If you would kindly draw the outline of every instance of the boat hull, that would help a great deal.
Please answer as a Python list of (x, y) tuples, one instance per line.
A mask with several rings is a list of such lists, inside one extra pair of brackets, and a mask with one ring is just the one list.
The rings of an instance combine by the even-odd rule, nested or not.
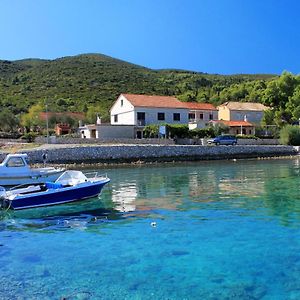
[(48, 174), (38, 175), (34, 174), (26, 175), (17, 175), (1, 176), (0, 174), (0, 186), (12, 186), (24, 184), (27, 184), (42, 183), (46, 181), (53, 181), (53, 182), (64, 172), (62, 169), (61, 171), (55, 172)]
[(9, 205), (11, 209), (18, 210), (39, 207), (48, 206), (66, 203), (78, 201), (84, 199), (91, 198), (99, 195), (104, 185), (110, 181), (108, 178), (97, 182), (90, 183), (83, 183), (76, 186), (63, 188), (54, 190), (50, 190), (43, 192), (26, 195), (17, 196), (16, 198), (10, 201)]

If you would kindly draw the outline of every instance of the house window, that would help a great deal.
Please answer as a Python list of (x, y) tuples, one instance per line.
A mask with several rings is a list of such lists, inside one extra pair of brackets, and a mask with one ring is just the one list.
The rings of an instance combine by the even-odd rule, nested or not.
[(213, 120), (213, 114), (209, 114), (209, 120)]
[(137, 120), (145, 120), (145, 112), (137, 112)]
[(188, 117), (190, 121), (191, 120), (195, 120), (195, 113), (189, 113)]
[(157, 119), (160, 121), (164, 121), (165, 119), (165, 113), (158, 113), (157, 115)]
[(239, 130), (237, 128), (236, 133), (237, 134), (239, 134)]
[(121, 108), (123, 105), (123, 99), (121, 99)]
[(118, 121), (118, 115), (114, 115), (114, 122), (117, 123)]
[(199, 117), (202, 121), (204, 118), (204, 114), (202, 113), (200, 113)]
[(180, 113), (173, 113), (173, 120), (176, 121), (180, 121)]

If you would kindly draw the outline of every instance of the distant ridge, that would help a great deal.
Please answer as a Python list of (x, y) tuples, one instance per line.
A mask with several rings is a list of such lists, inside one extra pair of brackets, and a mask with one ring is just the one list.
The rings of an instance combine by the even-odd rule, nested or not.
[[(96, 106), (101, 108), (102, 112), (107, 112), (120, 93), (176, 96), (179, 100), (188, 101), (209, 102), (217, 105), (221, 102), (220, 93), (231, 86), (238, 84), (249, 84), (256, 81), (267, 81), (277, 76), (272, 74), (246, 74), (228, 75), (208, 74), (194, 71), (171, 69), (154, 70), (102, 54), (90, 53), (63, 57), (51, 60), (34, 58), (23, 59), (14, 61), (0, 60), (0, 103), (2, 107), (9, 107), (16, 115), (27, 111), (33, 104), (47, 100), (49, 107), (52, 111), (86, 111), (88, 106)], [(243, 100), (243, 97), (235, 100)]]

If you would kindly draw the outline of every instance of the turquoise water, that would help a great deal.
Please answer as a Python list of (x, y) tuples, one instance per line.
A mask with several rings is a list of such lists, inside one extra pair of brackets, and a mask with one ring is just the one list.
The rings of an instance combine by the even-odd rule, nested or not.
[(300, 158), (283, 160), (208, 162), (137, 166), (105, 170), (112, 182), (104, 188), (100, 200), (96, 198), (81, 203), (7, 214), (0, 219), (0, 299), (300, 299)]

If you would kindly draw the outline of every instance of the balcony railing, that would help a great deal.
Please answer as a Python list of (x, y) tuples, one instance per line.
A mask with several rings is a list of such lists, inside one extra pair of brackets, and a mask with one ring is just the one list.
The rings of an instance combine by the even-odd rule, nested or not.
[(145, 126), (146, 123), (145, 120), (137, 120), (137, 126)]

